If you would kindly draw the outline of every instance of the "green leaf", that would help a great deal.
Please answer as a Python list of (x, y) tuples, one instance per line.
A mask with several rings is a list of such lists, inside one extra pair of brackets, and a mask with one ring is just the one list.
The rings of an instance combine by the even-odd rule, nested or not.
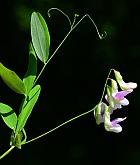
[(41, 15), (41, 14), (37, 12), (33, 12), (31, 16), (31, 34), (33, 46), (38, 57), (42, 62), (46, 63), (47, 59), (48, 60), (50, 44), (50, 37), (48, 28), (46, 23), (44, 19)]
[(0, 64), (0, 75), (3, 80), (7, 86), (17, 93), (20, 94), (25, 94), (25, 87), (23, 82), (22, 81), (15, 72), (7, 68), (1, 63)]
[(36, 102), (37, 102), (41, 89), (41, 86), (40, 85), (36, 85), (29, 93), (29, 94), (27, 98), (23, 104), (23, 106), (20, 114), (19, 114), (17, 126), (15, 135), (16, 134), (17, 135), (24, 127), (28, 118), (30, 115)]
[(35, 77), (36, 79), (37, 69), (37, 60), (35, 52), (31, 43), (29, 46), (29, 57), (28, 68), (24, 78), (23, 81), (24, 84), (26, 89), (26, 93), (28, 94), (32, 88), (34, 83)]
[(0, 113), (2, 117), (2, 118), (7, 126), (15, 131), (17, 122), (17, 117), (15, 113), (11, 107), (5, 104), (1, 103), (0, 104)]

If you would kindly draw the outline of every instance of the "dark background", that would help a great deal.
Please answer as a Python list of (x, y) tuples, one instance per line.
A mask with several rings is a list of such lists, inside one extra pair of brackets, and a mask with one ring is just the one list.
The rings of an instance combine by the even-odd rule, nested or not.
[[(79, 18), (86, 14), (90, 15), (96, 23), (100, 32), (106, 31), (108, 35), (105, 40), (100, 40), (97, 35), (96, 31), (91, 22), (86, 18), (81, 23), (71, 34), (64, 44), (53, 59), (48, 65), (38, 82), (42, 87), (42, 92), (38, 102), (25, 127), (28, 136), (28, 140), (41, 134), (51, 129), (67, 120), (93, 108), (98, 102), (101, 96), (106, 77), (111, 67), (120, 71), (126, 82), (132, 81), (138, 83), (138, 88), (132, 94), (127, 97), (130, 101), (130, 105), (120, 110), (114, 114), (114, 117), (121, 117), (128, 116), (127, 120), (122, 123), (123, 131), (119, 134), (111, 133), (105, 131), (103, 125), (96, 125), (93, 113), (86, 115), (59, 129), (43, 138), (22, 147), (22, 150), (15, 149), (8, 156), (1, 160), (0, 164), (6, 164), (11, 163), (15, 164), (28, 165), (32, 164), (37, 165), (57, 165), (55, 164), (68, 165), (74, 164), (83, 165), (111, 164), (118, 165), (135, 165), (140, 164), (139, 119), (140, 112), (139, 109), (139, 93), (140, 39), (140, 12), (139, 8), (140, 4), (138, 0), (129, 1), (125, 0), (110, 1), (98, 0), (88, 0), (84, 1), (74, 0), (69, 1), (59, 0), (36, 0), (32, 1), (26, 0), (11, 0), (1, 2), (0, 7), (0, 61), (4, 63), (7, 67), (13, 70), (22, 78), (26, 72), (28, 60), (28, 45), (31, 39), (30, 32), (30, 16), (33, 11), (39, 11), (43, 16), (47, 22), (49, 28), (51, 39), (51, 43), (50, 54), (54, 53), (53, 52), (69, 30), (69, 26), (65, 17), (56, 11), (52, 12), (52, 17), (48, 19), (47, 10), (52, 7), (59, 8), (69, 15), (72, 20), (75, 13), (80, 14)], [(0, 101), (10, 105), (17, 113), (22, 97), (12, 92), (0, 79)], [(11, 130), (3, 124), (2, 118), (0, 121), (0, 152), (1, 154), (8, 149)], [(39, 60), (38, 65), (38, 72), (41, 70), (42, 64)]]

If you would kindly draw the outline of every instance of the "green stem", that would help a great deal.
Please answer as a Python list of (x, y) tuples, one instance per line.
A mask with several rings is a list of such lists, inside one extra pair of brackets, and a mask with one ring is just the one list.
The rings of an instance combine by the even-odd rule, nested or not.
[(112, 70), (114, 69), (110, 69), (110, 70), (106, 79), (106, 80), (103, 91), (100, 101), (100, 103), (101, 103), (104, 96), (105, 91), (106, 89), (107, 83)]
[(34, 83), (33, 87), (35, 85), (41, 75), (44, 70), (46, 66), (46, 62), (43, 67), (37, 77), (34, 82)]
[(26, 142), (25, 144), (32, 142), (44, 136), (45, 136), (50, 133), (65, 125), (73, 121), (74, 120), (79, 118), (95, 110), (96, 106), (90, 110), (75, 117), (61, 124), (47, 132), (41, 135)]
[(51, 56), (44, 65), (38, 76), (35, 81), (34, 84), (34, 86), (41, 75), (44, 70), (46, 66), (54, 56), (59, 49), (62, 45), (71, 32), (73, 30), (71, 29), (67, 34), (60, 44), (59, 45)]
[[(44, 65), (42, 69), (36, 79), (34, 83), (34, 86), (41, 75), (47, 65), (57, 52), (63, 44), (70, 34), (79, 24), (85, 17), (88, 17), (92, 22), (95, 27), (95, 28), (100, 39), (101, 39), (105, 38), (106, 34), (106, 33), (105, 31), (105, 36), (102, 34), (101, 36), (100, 34), (97, 27), (95, 23), (92, 19), (88, 14), (84, 15), (74, 26), (73, 22), (71, 28), (67, 34), (61, 42), (54, 52), (48, 60)], [(75, 20), (78, 15), (75, 15), (74, 21), (75, 23)]]
[(0, 156), (0, 160), (1, 159), (11, 152), (14, 148), (16, 146), (13, 146), (7, 150), (4, 154)]

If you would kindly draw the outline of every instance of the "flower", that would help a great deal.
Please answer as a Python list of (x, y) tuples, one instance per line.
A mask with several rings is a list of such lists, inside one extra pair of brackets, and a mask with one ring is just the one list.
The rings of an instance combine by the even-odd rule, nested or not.
[(99, 103), (96, 108), (94, 112), (94, 114), (96, 121), (97, 124), (104, 123), (105, 130), (108, 131), (112, 132), (119, 133), (122, 131), (122, 128), (119, 123), (125, 120), (126, 118), (127, 117), (123, 118), (118, 118), (111, 121), (110, 120), (110, 116), (112, 112), (111, 111), (110, 107), (106, 105), (106, 104), (102, 102), (103, 103)]
[(109, 105), (108, 107), (105, 103), (104, 106), (104, 126), (107, 132), (108, 131), (118, 133), (120, 133), (122, 130), (122, 128), (120, 124), (117, 124), (125, 120), (126, 118), (127, 117), (122, 118), (118, 118), (111, 121), (110, 120), (110, 110)]
[(130, 82), (126, 83), (124, 82), (122, 77), (120, 73), (121, 72), (119, 72), (115, 70), (114, 69), (114, 73), (117, 81), (119, 85), (122, 90), (130, 90), (131, 89), (132, 90), (136, 88), (137, 87), (137, 83)]
[(108, 86), (107, 84), (107, 95), (105, 97), (109, 104), (112, 109), (113, 110), (122, 108), (122, 106), (127, 106), (129, 103), (129, 101), (124, 97), (133, 91), (134, 90), (130, 89), (125, 91), (118, 91), (118, 89), (117, 82), (115, 80), (111, 79), (110, 78), (111, 82), (111, 86)]

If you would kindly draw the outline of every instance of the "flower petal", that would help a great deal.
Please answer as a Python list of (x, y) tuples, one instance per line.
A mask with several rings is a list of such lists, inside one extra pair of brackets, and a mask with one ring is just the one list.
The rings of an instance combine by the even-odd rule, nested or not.
[(125, 98), (124, 99), (120, 101), (120, 104), (124, 106), (125, 106), (129, 105), (129, 101)]
[(135, 89), (137, 87), (137, 83), (129, 82), (130, 83), (125, 83), (125, 86), (128, 86), (125, 88), (130, 89)]
[(122, 127), (118, 124), (114, 125), (116, 126), (111, 127), (110, 126), (108, 131), (112, 132), (119, 133), (122, 131)]
[(115, 94), (115, 99), (118, 100), (123, 100), (125, 96), (132, 92), (134, 90), (127, 90), (125, 91), (120, 91)]
[(123, 117), (125, 118), (118, 118), (111, 121), (112, 125), (114, 126), (119, 123), (125, 120), (127, 117)]

